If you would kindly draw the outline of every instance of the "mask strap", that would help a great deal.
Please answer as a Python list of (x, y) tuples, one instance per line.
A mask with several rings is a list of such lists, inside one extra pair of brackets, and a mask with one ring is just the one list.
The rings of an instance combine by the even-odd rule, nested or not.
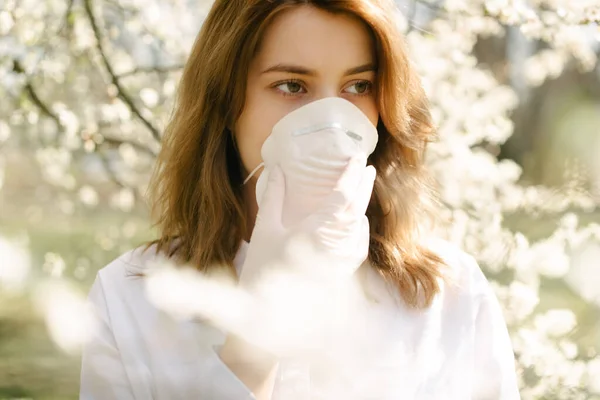
[(255, 169), (251, 171), (247, 178), (243, 181), (243, 185), (245, 185), (260, 168), (264, 166), (264, 162), (261, 162)]

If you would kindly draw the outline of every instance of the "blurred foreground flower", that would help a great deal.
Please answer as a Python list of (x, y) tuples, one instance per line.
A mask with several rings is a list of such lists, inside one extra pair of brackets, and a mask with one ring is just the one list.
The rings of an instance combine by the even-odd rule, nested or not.
[(29, 252), (27, 248), (27, 238), (22, 238), (15, 241), (4, 238), (0, 236), (0, 291), (19, 292), (23, 290), (31, 268), (31, 260)]
[[(168, 264), (152, 267), (146, 281), (146, 288), (149, 300), (157, 307), (176, 317), (183, 318), (201, 318), (220, 327), (224, 331), (231, 332), (258, 346), (275, 353), (285, 354), (303, 351), (314, 345), (322, 345), (326, 335), (331, 334), (336, 329), (340, 329), (343, 323), (351, 323), (347, 312), (352, 301), (351, 287), (336, 289), (337, 297), (330, 286), (319, 284), (301, 277), (297, 274), (278, 271), (263, 275), (255, 293), (237, 286), (235, 282), (224, 274), (204, 275), (190, 268), (176, 268)], [(360, 310), (354, 309), (352, 319), (360, 319)]]
[[(358, 287), (354, 282), (334, 288), (302, 277), (294, 273), (278, 271), (263, 275), (260, 280), (260, 290), (252, 293), (236, 285), (234, 281), (218, 275), (204, 275), (190, 268), (175, 268), (166, 261), (166, 265), (153, 266), (145, 279), (148, 299), (158, 308), (178, 318), (191, 319), (201, 319), (241, 338), (279, 357), (286, 366), (293, 364), (295, 368), (310, 365), (312, 377), (328, 384), (343, 382), (358, 374), (364, 378), (361, 383), (351, 382), (353, 389), (377, 397), (380, 390), (392, 388), (399, 398), (412, 398), (410, 391), (415, 389), (418, 379), (413, 373), (419, 369), (407, 364), (403, 355), (408, 351), (401, 342), (393, 348), (380, 349), (386, 342), (382, 337), (381, 325), (377, 323), (377, 313), (371, 312), (368, 306), (358, 300)], [(329, 388), (338, 394), (347, 391), (350, 386)], [(431, 354), (419, 362), (432, 364)]]
[(91, 307), (85, 300), (85, 296), (76, 289), (74, 285), (64, 279), (59, 280), (48, 280), (37, 285), (34, 292), (34, 299), (36, 307), (42, 314), (51, 338), (60, 348), (70, 353), (78, 351), (80, 347), (89, 337), (95, 326), (95, 321)]
[(566, 279), (567, 283), (579, 294), (588, 301), (595, 304), (600, 307), (600, 241), (587, 240), (584, 244), (580, 246), (572, 257), (572, 266)]

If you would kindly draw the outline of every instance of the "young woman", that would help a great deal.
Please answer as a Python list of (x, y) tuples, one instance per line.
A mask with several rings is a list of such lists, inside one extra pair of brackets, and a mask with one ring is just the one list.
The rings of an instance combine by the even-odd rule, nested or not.
[[(426, 240), (418, 233), (429, 212), (432, 194), (428, 187), (424, 163), (424, 148), (434, 135), (426, 97), (409, 60), (402, 36), (397, 27), (394, 1), (390, 0), (216, 0), (199, 34), (183, 73), (173, 117), (166, 131), (150, 189), (152, 206), (161, 237), (145, 249), (139, 248), (122, 255), (100, 271), (88, 297), (98, 311), (99, 326), (84, 350), (81, 380), (81, 399), (274, 399), (319, 398), (336, 399), (519, 399), (510, 340), (496, 299), (474, 259), (444, 242)], [(327, 97), (340, 97), (357, 106), (377, 129), (378, 144), (366, 162), (376, 175), (352, 162), (340, 179), (368, 182), (345, 190), (341, 207), (363, 200), (369, 230), (367, 262), (359, 269), (369, 312), (374, 354), (356, 376), (339, 375), (339, 382), (325, 382), (309, 366), (292, 377), (276, 355), (202, 321), (178, 320), (155, 308), (145, 295), (144, 280), (130, 275), (143, 275), (159, 254), (207, 273), (223, 264), (233, 273), (244, 273), (245, 268), (260, 268), (256, 254), (269, 258), (269, 225), (263, 222), (275, 215), (284, 177), (278, 172), (269, 177), (264, 203), (257, 204), (255, 193), (258, 173), (243, 183), (261, 162), (261, 148), (276, 122), (298, 108)], [(304, 381), (304, 391), (288, 387)], [(336, 371), (329, 371), (329, 379), (336, 381)], [(395, 360), (402, 368), (393, 368)]]

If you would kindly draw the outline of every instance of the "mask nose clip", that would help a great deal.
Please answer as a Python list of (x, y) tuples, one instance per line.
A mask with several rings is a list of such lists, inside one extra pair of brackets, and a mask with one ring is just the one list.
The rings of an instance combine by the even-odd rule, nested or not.
[(360, 135), (350, 130), (345, 128), (340, 124), (336, 122), (328, 123), (309, 127), (297, 130), (292, 133), (292, 136), (298, 136), (333, 128), (338, 129), (344, 132), (348, 136), (353, 139), (357, 141), (361, 141), (364, 139)]

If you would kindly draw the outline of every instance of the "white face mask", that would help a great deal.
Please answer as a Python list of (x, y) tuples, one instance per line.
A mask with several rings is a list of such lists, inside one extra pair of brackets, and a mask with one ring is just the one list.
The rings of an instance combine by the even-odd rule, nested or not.
[(350, 159), (362, 153), (365, 159), (374, 151), (378, 138), (378, 134), (376, 128), (362, 111), (349, 101), (336, 97), (329, 97), (312, 102), (297, 109), (288, 114), (275, 124), (271, 134), (265, 141), (261, 150), (263, 162), (256, 167), (245, 180), (244, 184), (264, 165), (264, 169), (259, 177), (256, 187), (256, 194), (258, 205), (264, 192), (269, 172), (275, 165), (279, 165), (285, 177), (286, 191), (283, 214), (283, 224), (287, 226), (298, 222), (316, 210), (326, 196), (330, 194)]

